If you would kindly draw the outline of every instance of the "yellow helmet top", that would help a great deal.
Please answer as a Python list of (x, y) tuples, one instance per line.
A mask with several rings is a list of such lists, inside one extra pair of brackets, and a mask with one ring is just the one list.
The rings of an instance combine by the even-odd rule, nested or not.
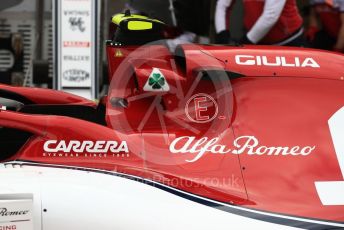
[(158, 26), (164, 25), (164, 23), (156, 19), (152, 19), (148, 17), (140, 15), (132, 14), (129, 13), (131, 12), (125, 12), (127, 13), (122, 13), (114, 15), (112, 18), (112, 22), (118, 26), (124, 29), (126, 29), (131, 31), (152, 30), (153, 30), (155, 26), (153, 25), (160, 25)]

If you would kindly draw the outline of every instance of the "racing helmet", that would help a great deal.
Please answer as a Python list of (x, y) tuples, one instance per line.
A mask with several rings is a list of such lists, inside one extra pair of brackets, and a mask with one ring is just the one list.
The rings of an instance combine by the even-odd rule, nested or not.
[(129, 10), (124, 13), (118, 14), (113, 16), (112, 21), (117, 27), (114, 34), (113, 39), (113, 43), (118, 43), (122, 45), (142, 45), (154, 41), (161, 40), (163, 37), (163, 29), (165, 25), (164, 23), (156, 19), (152, 19), (145, 16), (139, 15), (131, 14)]

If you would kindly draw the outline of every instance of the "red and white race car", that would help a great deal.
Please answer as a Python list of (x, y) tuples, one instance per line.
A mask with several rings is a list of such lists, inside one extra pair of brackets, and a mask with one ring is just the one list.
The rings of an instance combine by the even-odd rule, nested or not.
[(50, 230), (71, 229), (229, 229), (339, 229), (344, 227), (344, 55), (329, 52), (299, 48), (252, 46), (206, 46), (189, 44), (180, 46), (172, 54), (163, 42), (157, 40), (162, 23), (142, 16), (119, 14), (112, 19), (118, 27), (113, 40), (106, 42), (111, 80), (109, 92), (98, 104), (67, 93), (44, 89), (20, 88), (0, 85), (0, 161), (0, 229)]

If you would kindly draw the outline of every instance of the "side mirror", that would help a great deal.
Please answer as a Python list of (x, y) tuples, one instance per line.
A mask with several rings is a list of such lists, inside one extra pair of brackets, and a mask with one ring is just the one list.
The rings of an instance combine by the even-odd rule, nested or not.
[(128, 108), (128, 104), (129, 104), (127, 100), (128, 99), (122, 98), (117, 98), (115, 97), (110, 99), (110, 105), (111, 103), (112, 107), (117, 108)]

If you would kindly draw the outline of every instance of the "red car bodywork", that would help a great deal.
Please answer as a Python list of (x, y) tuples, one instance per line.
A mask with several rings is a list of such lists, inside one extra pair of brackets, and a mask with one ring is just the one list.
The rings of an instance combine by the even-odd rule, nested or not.
[(76, 105), (80, 105), (96, 107), (96, 103), (81, 97), (74, 95), (62, 92), (63, 91), (55, 91), (47, 89), (39, 88), (15, 87), (7, 85), (0, 84), (0, 96), (4, 95), (17, 97), (19, 96), (24, 99), (27, 104), (43, 104), (66, 105), (71, 104)]
[[(246, 46), (241, 47), (184, 45), (177, 50), (178, 55), (172, 55), (164, 45), (147, 46), (140, 48), (132, 47), (128, 48), (108, 45), (108, 54), (111, 85), (106, 106), (106, 116), (107, 126), (64, 116), (32, 115), (7, 111), (0, 111), (0, 126), (27, 131), (33, 134), (17, 153), (7, 160), (19, 160), (61, 165), (65, 165), (114, 171), (146, 178), (194, 194), (214, 200), (264, 211), (314, 219), (344, 223), (344, 205), (323, 205), (316, 190), (315, 181), (343, 181), (343, 175), (340, 169), (327, 121), (344, 106), (344, 56), (328, 52), (306, 49)], [(171, 143), (177, 138), (194, 136), (196, 140), (205, 137), (211, 138), (219, 136), (218, 144), (233, 149), (239, 148), (232, 143), (238, 138), (248, 136), (255, 137), (262, 146), (300, 147), (309, 146), (314, 148), (309, 155), (287, 155), (248, 154), (247, 149), (241, 154), (217, 154), (207, 150), (197, 161), (191, 162), (195, 155), (191, 153), (179, 154), (170, 152)], [(128, 153), (91, 154), (74, 152), (50, 154), (44, 152), (44, 145), (48, 140), (81, 141), (127, 141), (129, 149)], [(186, 117), (185, 110), (185, 102), (195, 94), (215, 95), (222, 83), (227, 84), (225, 95), (217, 95), (216, 100), (219, 106), (217, 116), (211, 123), (196, 123)], [(92, 102), (59, 92), (46, 90), (0, 87), (17, 93), (36, 103), (45, 104), (75, 104), (96, 107)], [(143, 89), (150, 76), (153, 68), (158, 68), (163, 74), (172, 89), (178, 89), (170, 92), (146, 93)], [(213, 78), (227, 76), (219, 86), (202, 78), (191, 94), (187, 94), (198, 76), (213, 71), (217, 72)], [(112, 98), (127, 99), (127, 105), (122, 107), (114, 105)], [(157, 109), (150, 110), (157, 98)], [(182, 100), (176, 92), (183, 92)], [(181, 123), (177, 123), (172, 117), (177, 117)], [(199, 130), (198, 134), (193, 133), (192, 128)], [(149, 116), (144, 116), (148, 111), (152, 111)], [(161, 119), (165, 120), (162, 128), (161, 124)], [(144, 119), (145, 125), (140, 125)]]

